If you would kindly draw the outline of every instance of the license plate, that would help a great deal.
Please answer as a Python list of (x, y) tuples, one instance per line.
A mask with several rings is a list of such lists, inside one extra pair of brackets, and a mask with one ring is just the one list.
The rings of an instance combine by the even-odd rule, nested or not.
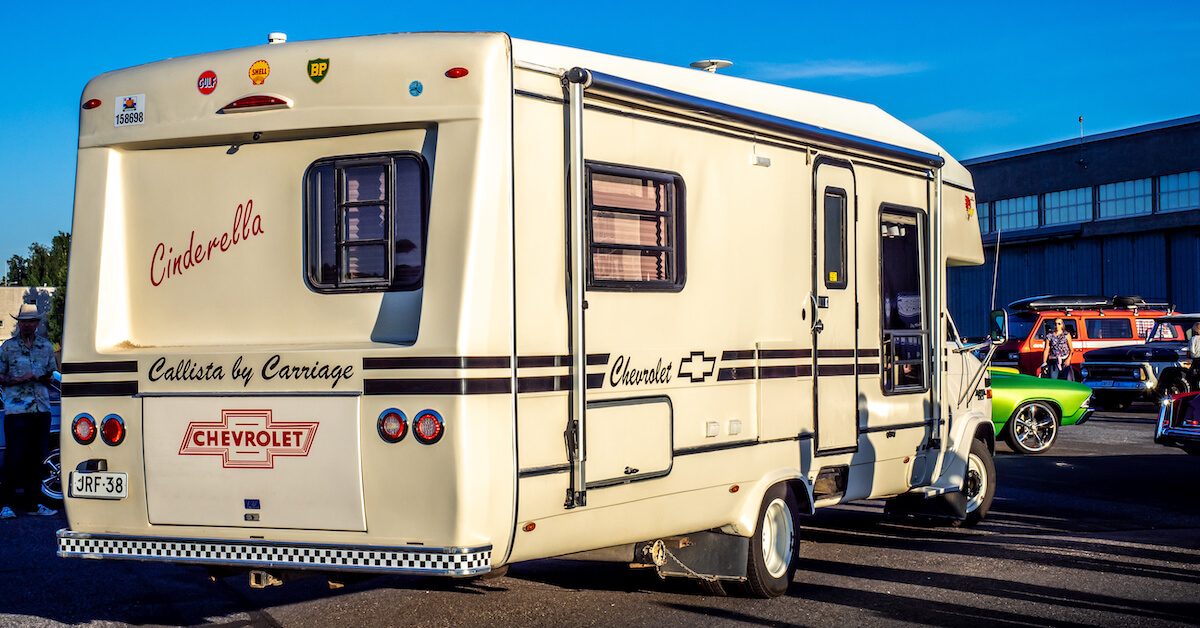
[(77, 498), (106, 499), (122, 499), (128, 496), (128, 481), (126, 473), (106, 472), (71, 472), (69, 477), (70, 481), (70, 496)]

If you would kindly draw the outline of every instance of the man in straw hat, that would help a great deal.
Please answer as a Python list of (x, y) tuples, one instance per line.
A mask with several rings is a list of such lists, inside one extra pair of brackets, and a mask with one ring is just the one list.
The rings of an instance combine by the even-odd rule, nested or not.
[(0, 345), (0, 384), (3, 388), (5, 417), (4, 426), (7, 449), (4, 459), (2, 482), (0, 486), (0, 519), (11, 519), (16, 516), (14, 510), (17, 488), (24, 489), (23, 501), (20, 505), (26, 514), (38, 516), (54, 515), (58, 512), (39, 503), (41, 463), (46, 456), (51, 418), (48, 385), (57, 369), (53, 345), (45, 338), (36, 334), (42, 318), (35, 303), (25, 302), (16, 317), (18, 334)]

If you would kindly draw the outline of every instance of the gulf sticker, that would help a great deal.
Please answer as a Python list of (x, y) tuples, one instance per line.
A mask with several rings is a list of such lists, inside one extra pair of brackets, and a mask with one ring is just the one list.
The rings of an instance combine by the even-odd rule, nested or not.
[(202, 73), (197, 80), (197, 86), (200, 93), (206, 95), (211, 94), (216, 88), (218, 81), (217, 75), (213, 71), (209, 70)]
[(262, 85), (270, 74), (270, 67), (267, 61), (259, 59), (252, 64), (249, 69), (249, 77), (254, 85)]

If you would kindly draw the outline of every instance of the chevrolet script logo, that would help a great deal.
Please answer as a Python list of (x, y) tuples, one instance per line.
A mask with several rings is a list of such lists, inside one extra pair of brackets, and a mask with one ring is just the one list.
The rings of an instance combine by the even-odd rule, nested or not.
[(224, 468), (273, 468), (275, 456), (307, 456), (313, 443), (318, 426), (318, 422), (277, 422), (273, 420), (272, 409), (240, 410), (222, 410), (220, 422), (193, 422), (189, 424), (179, 451), (179, 455), (207, 455), (222, 456)]

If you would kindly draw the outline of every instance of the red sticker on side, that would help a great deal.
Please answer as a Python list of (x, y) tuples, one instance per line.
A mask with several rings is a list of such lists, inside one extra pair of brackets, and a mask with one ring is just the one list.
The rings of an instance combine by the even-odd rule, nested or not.
[(202, 73), (199, 77), (197, 83), (198, 90), (205, 95), (211, 94), (215, 89), (218, 82), (217, 76), (214, 71), (209, 70)]

